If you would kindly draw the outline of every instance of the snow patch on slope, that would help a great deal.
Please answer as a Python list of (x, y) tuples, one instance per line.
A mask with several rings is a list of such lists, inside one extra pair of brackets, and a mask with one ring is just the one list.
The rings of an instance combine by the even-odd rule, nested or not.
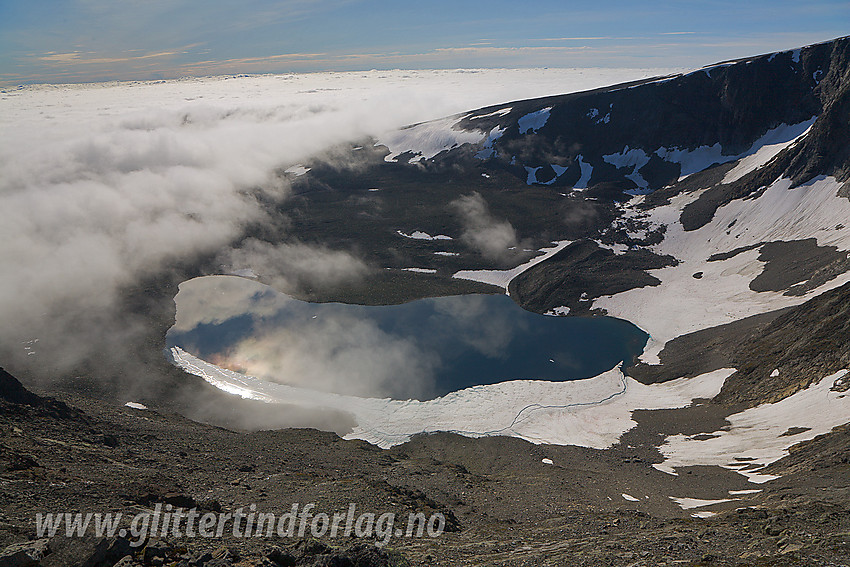
[(736, 500), (737, 499), (715, 499), (717, 500), (700, 499), (685, 497), (672, 497), (668, 497), (675, 502), (684, 510), (699, 508), (715, 505), (716, 504), (728, 502)]
[(522, 117), (518, 121), (518, 126), (520, 134), (526, 134), (533, 131), (535, 133), (546, 124), (550, 116), (551, 106), (538, 111), (530, 113)]
[[(611, 114), (610, 110), (613, 106), (613, 103), (609, 105), (609, 112), (603, 116), (600, 116), (600, 111), (596, 108), (591, 108), (586, 115), (589, 118), (595, 121), (596, 124), (608, 124), (611, 118)], [(642, 84), (648, 84), (647, 82)]]
[(581, 173), (580, 178), (573, 187), (575, 189), (586, 189), (591, 177), (593, 169), (592, 165), (583, 161), (583, 157), (580, 153), (576, 158), (580, 168)]
[[(740, 154), (726, 156), (720, 142), (710, 146), (706, 145), (690, 150), (676, 147), (670, 148), (662, 147), (653, 152), (666, 161), (680, 164), (681, 169), (679, 181), (693, 174), (703, 170), (715, 164), (721, 164), (731, 162), (758, 153), (764, 146), (771, 146), (775, 151), (768, 149), (761, 153), (760, 157), (748, 162), (748, 166), (742, 166), (740, 171), (749, 166), (759, 167), (768, 162), (783, 149), (807, 133), (817, 117), (814, 117), (806, 121), (792, 125), (782, 124), (770, 130), (757, 140), (753, 144), (748, 150)], [(725, 178), (723, 183), (729, 183), (735, 180), (730, 177), (728, 182)], [(772, 146), (786, 144), (776, 149)], [(742, 177), (743, 173), (736, 178)]]
[(514, 268), (507, 270), (465, 270), (455, 273), (452, 277), (460, 279), (470, 280), (493, 285), (504, 288), (507, 294), (510, 281), (525, 271), (537, 264), (548, 259), (573, 242), (571, 241), (558, 241), (551, 247), (546, 247), (539, 250), (542, 254)]
[(734, 160), (736, 156), (722, 156), (723, 149), (719, 142), (711, 146), (705, 145), (697, 148), (693, 150), (681, 149), (677, 147), (671, 148), (662, 147), (654, 151), (656, 155), (669, 162), (680, 164), (680, 181), (693, 174), (703, 170), (716, 163), (723, 163)]
[[(717, 465), (739, 473), (755, 483), (762, 483), (779, 477), (758, 472), (764, 467), (788, 455), (791, 446), (829, 432), (835, 427), (850, 422), (850, 395), (830, 389), (848, 373), (846, 369), (824, 378), (819, 382), (776, 403), (766, 404), (729, 416), (730, 427), (712, 433), (713, 437), (677, 435), (667, 438), (659, 449), (666, 459), (661, 463), (653, 465), (656, 469), (675, 475), (677, 467), (700, 465)], [(792, 428), (810, 428), (799, 433), (788, 435)]]
[(504, 128), (494, 127), (487, 136), (482, 150), (481, 150), (474, 156), (479, 159), (485, 160), (496, 156), (496, 151), (493, 147), (494, 142), (500, 138), (504, 134), (505, 130)]
[(784, 149), (796, 143), (807, 135), (815, 121), (816, 116), (807, 121), (790, 126), (784, 124), (767, 132), (763, 137), (756, 141), (737, 165), (724, 176), (722, 183), (728, 184), (738, 180), (747, 174), (767, 164)]
[[(779, 179), (757, 199), (736, 200), (718, 209), (712, 221), (698, 230), (686, 232), (679, 221), (682, 209), (697, 197), (693, 194), (683, 194), (672, 199), (670, 204), (652, 210), (649, 220), (654, 223), (668, 226), (664, 241), (650, 248), (660, 254), (670, 254), (681, 261), (678, 265), (648, 272), (662, 281), (659, 286), (640, 288), (596, 299), (592, 307), (605, 309), (609, 315), (629, 320), (647, 332), (651, 337), (641, 358), (646, 363), (659, 364), (658, 355), (667, 341), (683, 334), (735, 321), (753, 315), (800, 304), (817, 295), (850, 281), (850, 274), (844, 274), (803, 296), (786, 296), (779, 292), (754, 292), (748, 286), (764, 269), (757, 249), (740, 253), (727, 260), (708, 262), (710, 256), (761, 242), (788, 241), (816, 237), (819, 246), (835, 246), (840, 250), (850, 250), (850, 229), (844, 226), (850, 216), (850, 200), (837, 195), (841, 184), (833, 177), (819, 177), (804, 185), (790, 190), (790, 179)], [(696, 272), (704, 272), (700, 280), (693, 277)]]
[(529, 186), (538, 182), (536, 176), (537, 172), (543, 167), (533, 167), (523, 166), (527, 173), (527, 178), (526, 182)]
[(405, 233), (400, 230), (396, 230), (397, 234), (405, 238), (419, 240), (426, 240), (430, 241), (437, 240), (452, 240), (452, 237), (445, 235), (440, 235), (432, 236), (425, 232), (417, 230), (409, 234)]
[(481, 115), (468, 115), (465, 117), (469, 120), (474, 120), (493, 117), (501, 117), (506, 115), (510, 113), (513, 107), (507, 107), (487, 114)]
[(477, 130), (461, 130), (453, 128), (459, 120), (455, 117), (419, 124), (388, 133), (381, 137), (375, 145), (382, 145), (387, 147), (390, 152), (384, 159), (388, 162), (394, 162), (401, 154), (410, 153), (414, 155), (409, 162), (413, 163), (426, 159), (431, 159), (440, 153), (468, 143), (473, 144), (479, 143), (487, 138), (487, 133)]
[(537, 178), (537, 172), (545, 166), (531, 167), (523, 166), (527, 173), (527, 185), (531, 185), (535, 184), (542, 185), (552, 185), (570, 168), (556, 164), (550, 164), (550, 166), (556, 175), (549, 180), (541, 183)]
[(639, 188), (644, 189), (648, 188), (648, 182), (640, 175), (639, 170), (649, 162), (649, 157), (644, 150), (637, 148), (629, 149), (628, 144), (621, 152), (602, 156), (603, 160), (613, 165), (619, 169), (631, 167), (632, 172), (624, 176), (633, 181)]
[(442, 431), (448, 431), (472, 437), (502, 435), (518, 437), (535, 443), (570, 444), (601, 449), (612, 446), (627, 431), (637, 425), (630, 417), (636, 409), (684, 408), (697, 398), (711, 398), (719, 392), (725, 380), (735, 370), (724, 369), (693, 378), (675, 380), (662, 384), (644, 385), (624, 375), (617, 368), (590, 379), (564, 382), (549, 382), (534, 380), (518, 380), (469, 388), (429, 401), (360, 398), (272, 383), (217, 367), (174, 347), (170, 352), (173, 362), (185, 370), (201, 377), (220, 389), (245, 397), (275, 403), (286, 403), (317, 410), (334, 409), (353, 415), (357, 425), (346, 438), (362, 439), (385, 448), (406, 442), (415, 434)]

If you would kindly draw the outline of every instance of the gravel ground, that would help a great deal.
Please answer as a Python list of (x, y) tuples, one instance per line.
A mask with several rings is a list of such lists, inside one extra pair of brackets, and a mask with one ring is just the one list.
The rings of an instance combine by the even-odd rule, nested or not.
[(153, 509), (157, 502), (223, 514), (255, 504), (258, 511), (281, 513), (298, 504), (316, 503), (315, 513), (345, 512), (353, 502), (359, 512), (444, 515), (446, 531), (438, 537), (393, 537), (380, 549), (374, 537), (323, 537), (318, 540), (283, 537), (234, 538), (227, 530), (221, 538), (156, 538), (132, 549), (122, 540), (53, 538), (41, 565), (115, 565), (126, 554), (123, 565), (615, 565), (850, 565), (850, 473), (843, 430), (807, 443), (772, 468), (784, 477), (761, 487), (765, 491), (706, 508), (718, 514), (710, 519), (695, 518), (672, 502), (669, 496), (720, 499), (730, 491), (752, 488), (740, 475), (715, 467), (691, 467), (675, 478), (650, 467), (661, 458), (655, 448), (663, 433), (712, 431), (734, 408), (704, 402), (683, 410), (637, 412), (639, 425), (609, 450), (539, 445), (508, 437), (471, 439), (449, 434), (425, 435), (387, 451), (360, 441), (346, 441), (331, 433), (302, 429), (245, 433), (194, 422), (175, 414), (117, 406), (77, 395), (60, 394), (65, 404), (38, 399), (2, 401), (0, 417), (0, 547), (36, 540), (34, 516), (39, 512), (123, 512), (127, 517)]

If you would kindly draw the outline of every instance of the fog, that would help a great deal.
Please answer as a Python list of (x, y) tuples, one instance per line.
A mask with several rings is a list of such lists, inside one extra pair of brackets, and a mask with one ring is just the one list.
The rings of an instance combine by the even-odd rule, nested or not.
[(254, 239), (248, 239), (237, 248), (227, 250), (219, 259), (227, 272), (237, 274), (243, 273), (261, 277), (266, 282), (278, 289), (296, 293), (315, 288), (328, 289), (347, 283), (361, 280), (371, 270), (362, 260), (345, 251), (333, 250), (323, 246), (303, 244), (299, 242), (272, 244)]
[[(129, 316), (121, 303), (126, 289), (172, 265), (205, 255), (220, 258), (224, 269), (264, 271), (264, 279), (287, 287), (362, 278), (368, 268), (350, 253), (300, 244), (297, 235), (275, 246), (241, 239), (247, 223), (262, 222), (264, 202), (287, 199), (287, 181), (277, 173), (343, 141), (378, 135), (402, 126), (505, 101), (591, 88), (661, 73), (665, 70), (551, 70), (405, 71), (204, 78), (179, 81), (29, 86), (0, 92), (0, 234), (0, 365), (53, 380), (64, 380), (85, 361), (91, 369), (102, 363), (109, 381), (128, 392), (145, 385), (143, 369), (135, 368), (130, 346), (145, 332), (146, 318)], [(458, 200), (457, 210), (466, 222), (465, 242), (493, 258), (516, 240), (510, 225), (492, 218), (478, 196)]]
[(462, 196), (449, 204), (460, 218), (463, 229), (461, 239), (466, 245), (480, 253), (487, 259), (502, 262), (508, 259), (517, 257), (515, 251), (518, 245), (517, 235), (513, 226), (506, 220), (498, 219), (491, 214), (488, 204), (479, 193), (475, 192)]

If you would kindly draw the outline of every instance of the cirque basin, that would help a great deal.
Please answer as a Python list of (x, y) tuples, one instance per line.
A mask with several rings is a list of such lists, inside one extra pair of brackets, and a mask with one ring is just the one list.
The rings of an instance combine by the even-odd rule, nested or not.
[(649, 336), (632, 324), (615, 318), (546, 316), (523, 310), (506, 295), (469, 295), (422, 299), (399, 305), (374, 306), (303, 302), (253, 280), (234, 276), (207, 276), (183, 282), (175, 299), (177, 306), (176, 322), (166, 335), (167, 346), (180, 348), (208, 362), (271, 382), (347, 395), (427, 400), (468, 387), (520, 379), (556, 381), (576, 380), (595, 376), (640, 354)]

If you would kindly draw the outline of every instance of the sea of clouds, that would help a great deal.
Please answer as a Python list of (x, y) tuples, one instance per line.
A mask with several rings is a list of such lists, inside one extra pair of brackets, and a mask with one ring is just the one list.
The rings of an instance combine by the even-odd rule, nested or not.
[[(140, 373), (121, 366), (131, 357), (126, 349), (143, 330), (144, 318), (130, 318), (122, 302), (126, 289), (175, 263), (206, 255), (257, 263), (274, 259), (283, 278), (345, 278), (363, 273), (362, 261), (346, 252), (306, 246), (294, 240), (273, 245), (241, 241), (246, 226), (263, 220), (264, 204), (287, 198), (287, 182), (278, 172), (342, 142), (374, 136), (408, 125), (502, 102), (587, 89), (669, 72), (662, 69), (536, 69), (460, 71), (390, 71), (198, 78), (175, 81), (25, 86), (0, 91), (0, 360), (0, 364), (30, 375), (61, 379), (84, 362), (109, 362), (110, 374), (136, 378)], [(492, 218), (479, 196), (459, 196), (455, 211), (473, 227), (463, 237), (487, 255), (517, 243), (511, 228)], [(499, 241), (497, 246), (479, 236), (474, 228), (486, 228)]]

